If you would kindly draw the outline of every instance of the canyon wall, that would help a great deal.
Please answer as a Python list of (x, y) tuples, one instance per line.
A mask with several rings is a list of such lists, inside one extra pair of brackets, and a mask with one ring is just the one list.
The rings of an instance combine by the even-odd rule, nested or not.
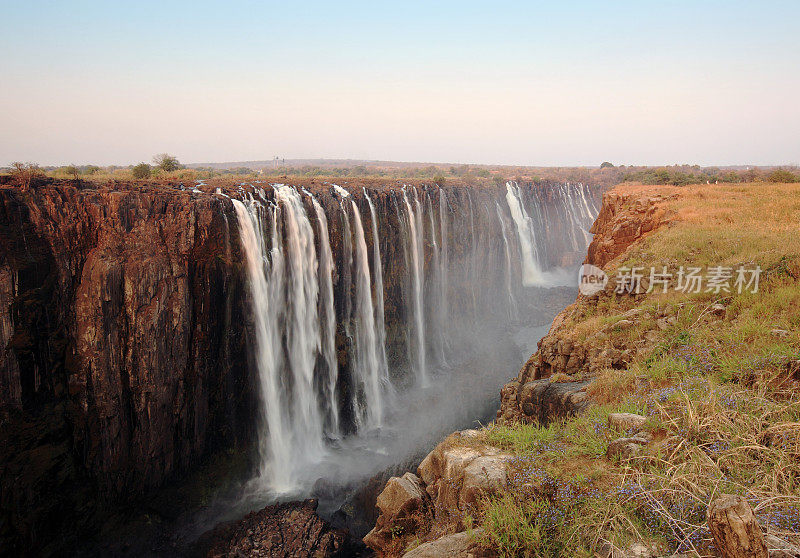
[[(252, 301), (233, 198), (260, 195), (266, 205), (276, 202), (269, 186), (230, 186), (215, 194), (213, 187), (185, 188), (181, 185), (108, 185), (99, 187), (45, 180), (28, 189), (0, 183), (0, 443), (5, 451), (0, 466), (0, 536), (11, 549), (36, 548), (57, 542), (50, 535), (81, 537), (103, 520), (104, 505), (136, 498), (193, 468), (207, 456), (224, 451), (250, 454), (259, 431)], [(453, 187), (440, 196), (437, 187), (421, 187), (412, 191), (425, 217), (420, 226), (423, 281), (431, 282), (436, 239), (447, 240), (449, 261), (460, 278), (452, 283), (453, 300), (479, 316), (480, 303), (497, 311), (497, 303), (488, 297), (476, 302), (474, 290), (479, 283), (505, 294), (495, 278), (521, 274), (519, 256), (501, 239), (513, 233), (501, 189)], [(367, 189), (347, 187), (365, 223), (369, 222), (366, 192), (376, 206), (384, 283), (387, 354), (392, 371), (408, 369), (408, 264), (401, 185), (373, 185)], [(352, 352), (348, 304), (355, 288), (350, 265), (343, 262), (347, 249), (342, 200), (325, 184), (306, 184), (327, 213), (335, 265), (333, 280), (336, 301), (338, 365), (342, 371), (340, 397), (346, 399)], [(580, 255), (573, 218), (563, 207), (568, 190), (558, 191), (558, 184), (525, 185), (541, 212), (543, 244), (551, 249), (539, 257), (550, 266), (573, 263)], [(365, 225), (363, 234), (374, 270), (372, 231)], [(443, 229), (432, 218), (440, 212), (440, 199), (450, 227)], [(432, 351), (436, 342), (433, 334), (423, 341)]]

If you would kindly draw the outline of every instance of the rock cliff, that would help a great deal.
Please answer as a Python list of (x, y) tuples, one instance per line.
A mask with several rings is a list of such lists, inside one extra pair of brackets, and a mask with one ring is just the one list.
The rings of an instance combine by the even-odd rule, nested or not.
[(59, 533), (68, 525), (78, 538), (83, 526), (96, 520), (104, 501), (142, 494), (213, 451), (245, 445), (252, 433), (252, 411), (244, 330), (229, 327), (244, 319), (242, 275), (229, 272), (237, 259), (238, 243), (231, 242), (230, 201), (220, 197), (199, 197), (173, 188), (81, 189), (67, 184), (45, 183), (27, 191), (0, 185), (0, 434), (5, 454), (1, 464), (3, 535), (22, 544), (48, 544), (47, 533)]

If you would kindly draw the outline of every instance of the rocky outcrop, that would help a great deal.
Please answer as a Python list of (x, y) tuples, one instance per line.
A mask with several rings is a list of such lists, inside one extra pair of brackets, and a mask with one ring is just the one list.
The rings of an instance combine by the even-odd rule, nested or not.
[[(374, 529), (364, 537), (364, 542), (383, 556), (427, 556), (446, 548), (462, 553), (454, 555), (481, 555), (472, 536), (447, 537), (456, 533), (463, 533), (468, 526), (464, 520), (476, 511), (479, 499), (503, 490), (507, 484), (511, 455), (481, 443), (477, 431), (465, 430), (451, 435), (426, 456), (420, 464), (415, 475), (411, 473), (390, 479), (378, 500), (379, 517)], [(405, 550), (411, 541), (435, 541), (431, 544), (423, 544), (406, 554)]]
[(362, 543), (345, 532), (334, 529), (316, 514), (317, 504), (316, 499), (267, 506), (259, 511), (250, 513), (241, 520), (222, 525), (202, 536), (195, 549), (197, 555), (212, 558), (236, 557), (240, 556), (281, 558), (298, 557), (322, 558), (367, 556), (368, 552)]
[(626, 251), (631, 244), (671, 221), (672, 216), (664, 206), (666, 201), (677, 197), (677, 188), (673, 191), (667, 187), (658, 187), (658, 193), (649, 191), (646, 187), (621, 186), (604, 194), (600, 211), (590, 232), (595, 235), (589, 247), (586, 262), (602, 268)]

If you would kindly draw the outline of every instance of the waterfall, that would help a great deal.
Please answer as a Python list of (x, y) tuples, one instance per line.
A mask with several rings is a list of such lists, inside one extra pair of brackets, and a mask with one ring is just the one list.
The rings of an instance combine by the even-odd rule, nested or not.
[(513, 292), (512, 283), (512, 271), (511, 252), (507, 234), (505, 221), (499, 203), (495, 200), (496, 210), (502, 234), (506, 259), (506, 265), (505, 280), (508, 297), (509, 311), (509, 316), (512, 320), (516, 318), (516, 304)]
[(443, 315), (439, 308), (444, 304), (442, 259), (441, 252), (441, 244), (437, 239), (435, 219), (431, 196), (426, 193), (426, 205), (430, 230), (432, 260), (431, 265), (430, 283), (431, 287), (427, 292), (429, 299), (428, 307), (431, 314), (431, 330), (434, 352), (440, 364), (446, 365), (444, 331), (448, 325), (443, 321)]
[(351, 295), (353, 254), (352, 249), (352, 235), (348, 213), (344, 204), (343, 205), (343, 195), (339, 202), (341, 214), (343, 233), (343, 260), (341, 265), (342, 277), (342, 295), (344, 299), (343, 318), (343, 323), (346, 335), (350, 338), (351, 332), (350, 324), (352, 312), (352, 302)]
[(336, 327), (336, 318), (334, 306), (334, 296), (332, 278), (334, 267), (333, 258), (330, 243), (327, 217), (322, 207), (314, 197), (309, 194), (311, 198), (318, 224), (319, 232), (320, 258), (319, 264), (321, 333), (321, 349), (327, 371), (327, 378), (324, 386), (327, 411), (328, 430), (329, 434), (335, 437), (339, 432), (339, 418), (337, 401), (336, 384), (338, 376), (338, 366), (335, 343)]
[[(446, 192), (440, 188), (439, 191), (439, 215), (440, 235), (439, 284), (440, 288), (438, 306), (438, 323), (442, 326), (447, 325), (449, 318), (449, 295), (448, 268), (449, 264), (448, 247), (448, 229), (447, 220), (448, 210)], [(445, 356), (448, 349), (447, 327), (442, 327), (441, 336), (442, 338), (441, 355), (442, 361), (446, 360)]]
[[(275, 280), (280, 279), (282, 263), (273, 257), (272, 266), (276, 273), (269, 285), (265, 268), (266, 260), (258, 205), (252, 201), (246, 206), (241, 201), (232, 199), (239, 223), (242, 247), (245, 254), (247, 274), (252, 297), (256, 339), (255, 356), (261, 402), (259, 431), (260, 467), (261, 478), (270, 484), (273, 489), (280, 491), (289, 489), (292, 485), (291, 465), (292, 443), (287, 430), (280, 386), (280, 346), (276, 330), (278, 323), (274, 297), (270, 295), (270, 286), (275, 287)], [(279, 240), (273, 218), (273, 256), (278, 256), (280, 250), (274, 241)]]
[(357, 205), (351, 200), (355, 238), (356, 299), (355, 312), (355, 364), (353, 373), (355, 387), (353, 405), (357, 426), (380, 426), (383, 416), (383, 408), (381, 378), (381, 366), (379, 361), (369, 266), (367, 249), (361, 217)]
[(370, 210), (373, 245), (373, 272), (375, 288), (375, 325), (378, 349), (378, 355), (380, 359), (380, 377), (381, 383), (385, 386), (389, 385), (388, 361), (386, 351), (386, 341), (384, 295), (383, 276), (379, 237), (376, 211), (373, 203), (365, 189), (364, 194)]
[[(411, 267), (410, 272), (411, 278), (412, 308), (414, 335), (414, 350), (411, 358), (417, 378), (418, 383), (423, 386), (428, 385), (426, 356), (425, 335), (423, 305), (423, 278), (422, 221), (419, 209), (419, 202), (414, 188), (414, 204), (416, 212), (409, 200), (407, 191), (403, 188), (403, 199), (407, 214), (408, 225), (407, 230), (410, 244), (409, 251)], [(408, 349), (411, 349), (411, 342)], [(413, 324), (409, 323), (409, 327)]]
[(475, 216), (472, 196), (469, 190), (467, 190), (467, 196), (469, 204), (470, 220), (470, 233), (469, 246), (471, 247), (469, 261), (469, 271), (472, 306), (473, 320), (477, 321), (477, 297), (475, 288), (477, 283), (477, 234), (475, 224)]
[[(505, 194), (506, 211), (500, 193), (461, 191), (450, 198), (441, 188), (436, 192), (408, 187), (386, 199), (385, 209), (395, 212), (401, 231), (380, 230), (380, 226), (394, 227), (394, 216), (379, 223), (381, 216), (365, 188), (363, 194), (370, 211), (372, 250), (359, 207), (352, 195), (340, 187), (332, 188), (340, 218), (329, 220), (324, 207), (310, 192), (283, 185), (273, 185), (273, 201), (259, 188), (240, 186), (238, 199), (231, 199), (238, 222), (253, 315), (253, 352), (259, 399), (259, 486), (282, 494), (317, 480), (314, 468), (367, 430), (377, 437), (394, 426), (399, 406), (389, 375), (387, 348), (400, 346), (395, 338), (387, 339), (387, 320), (392, 334), (405, 332), (412, 392), (433, 395), (438, 386), (431, 386), (432, 371), (469, 358), (487, 348), (482, 343), (508, 325), (509, 320), (536, 311), (539, 297), (518, 297), (522, 284), (553, 284), (553, 266), (543, 254), (548, 247), (556, 256), (586, 249), (589, 237), (586, 231), (597, 210), (590, 191), (581, 185), (554, 186), (547, 197), (534, 195), (526, 201), (519, 185), (508, 182)], [(382, 261), (379, 229), (384, 235), (385, 256), (401, 252), (404, 266)], [(347, 370), (339, 370), (339, 350), (344, 350), (350, 364)], [(340, 324), (349, 341), (337, 347), (336, 337)], [(387, 274), (386, 297), (400, 292), (401, 297), (384, 300), (384, 270)], [(475, 320), (475, 332), (462, 326)]]
[(527, 286), (542, 284), (542, 273), (537, 253), (535, 233), (533, 229), (532, 222), (524, 206), (521, 190), (517, 184), (512, 182), (506, 182), (507, 191), (506, 198), (510, 212), (515, 223), (521, 250), (523, 277), (523, 283)]
[(317, 278), (318, 268), (312, 227), (297, 191), (287, 186), (275, 186), (275, 194), (283, 209), (286, 251), (287, 288), (286, 297), (287, 307), (286, 341), (292, 389), (291, 394), (292, 407), (289, 414), (295, 439), (294, 446), (302, 456), (313, 456), (321, 453), (323, 435), (320, 408), (314, 388), (314, 372), (317, 354), (321, 344), (317, 307), (319, 286)]

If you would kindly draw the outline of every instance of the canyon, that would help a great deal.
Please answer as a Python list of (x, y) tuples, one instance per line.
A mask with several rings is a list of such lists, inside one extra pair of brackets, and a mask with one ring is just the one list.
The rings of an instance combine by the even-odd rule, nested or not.
[(308, 180), (290, 184), (94, 184), (41, 180), (24, 189), (8, 182), (0, 184), (0, 441), (6, 450), (0, 467), (2, 536), (7, 548), (53, 553), (95, 536), (109, 509), (146, 500), (149, 494), (177, 482), (216, 455), (243, 461), (247, 511), (282, 498), (322, 494), (322, 513), (329, 516), (374, 475), (412, 458), (457, 426), (492, 417), (502, 379), (528, 355), (554, 315), (575, 296), (573, 272), (586, 253), (600, 189), (583, 185), (547, 183), (489, 186), (401, 184), (367, 180), (336, 185)]

